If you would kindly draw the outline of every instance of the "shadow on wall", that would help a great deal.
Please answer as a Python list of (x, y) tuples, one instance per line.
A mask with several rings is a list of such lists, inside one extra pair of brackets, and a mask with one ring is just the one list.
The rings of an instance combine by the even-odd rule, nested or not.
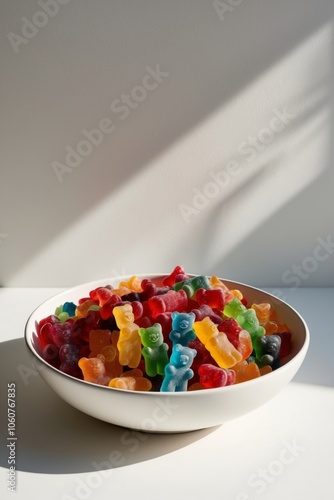
[[(0, 230), (11, 234), (1, 251), (8, 256), (2, 280), (4, 284), (48, 244), (125, 183), (157, 156), (238, 93), (332, 18), (333, 10), (331, 2), (322, 2), (321, 8), (311, 0), (284, 3), (255, 1), (251, 3), (244, 2), (222, 14), (213, 4), (198, 0), (171, 6), (165, 2), (146, 2), (144, 11), (140, 3), (108, 3), (91, 9), (89, 2), (71, 3), (61, 9), (50, 25), (45, 27), (16, 54), (8, 43), (5, 50), (6, 83), (17, 87), (17, 107), (8, 110), (7, 137), (23, 139), (20, 147), (5, 155), (5, 183), (8, 188), (1, 195), (1, 205), (10, 222), (9, 229), (4, 218)], [(24, 154), (34, 142), (38, 150), (38, 133), (50, 138), (45, 147), (45, 163), (27, 170)], [(22, 3), (15, 13), (9, 6), (4, 7), (5, 20), (13, 27), (24, 14), (33, 16), (35, 6)], [(62, 182), (50, 167), (54, 161), (63, 164)], [(81, 158), (71, 150), (85, 138), (86, 145), (81, 144)], [(122, 97), (131, 90), (137, 101)], [(44, 53), (43, 44), (48, 36), (51, 42)], [(69, 145), (67, 136), (68, 132), (77, 139)], [(97, 117), (92, 123), (87, 123), (87, 115)], [(89, 134), (98, 125), (101, 134)], [(27, 71), (23, 87), (19, 77)], [(25, 118), (27, 114), (34, 127), (30, 128)], [(92, 153), (90, 169), (85, 163)], [(97, 89), (91, 101), (91, 88)], [(28, 158), (29, 164), (34, 165), (34, 158)], [(87, 138), (92, 144), (87, 148)], [(40, 91), (34, 90), (35, 83)]]

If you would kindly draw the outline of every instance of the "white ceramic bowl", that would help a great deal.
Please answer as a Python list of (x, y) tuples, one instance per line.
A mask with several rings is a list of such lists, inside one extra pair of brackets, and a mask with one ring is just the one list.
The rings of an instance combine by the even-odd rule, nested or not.
[[(67, 301), (76, 303), (79, 298), (86, 297), (91, 289), (109, 284), (116, 287), (120, 281), (127, 281), (131, 276), (121, 276), (91, 282), (72, 288), (49, 299), (41, 304), (30, 316), (25, 326), (25, 339), (40, 374), (47, 384), (65, 401), (81, 411), (98, 419), (121, 426), (148, 432), (183, 432), (212, 427), (241, 416), (265, 404), (290, 382), (300, 367), (305, 357), (309, 343), (309, 332), (305, 321), (291, 306), (274, 296), (259, 289), (240, 283), (222, 279), (230, 289), (239, 289), (248, 300), (248, 304), (264, 302), (269, 302), (273, 304), (281, 322), (287, 325), (292, 334), (293, 344), (292, 352), (281, 367), (261, 377), (235, 385), (220, 388), (186, 392), (167, 393), (153, 392), (138, 392), (115, 389), (86, 382), (67, 375), (45, 362), (38, 352), (38, 342), (35, 332), (37, 322), (53, 313), (56, 307)], [(139, 275), (140, 278), (150, 278), (159, 284), (165, 274), (155, 275)]]

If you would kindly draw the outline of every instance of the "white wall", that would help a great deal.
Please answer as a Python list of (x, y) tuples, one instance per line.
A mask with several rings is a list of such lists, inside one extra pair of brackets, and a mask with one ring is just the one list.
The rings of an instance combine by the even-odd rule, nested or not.
[[(120, 273), (131, 274), (170, 270), (179, 263), (189, 272), (214, 274), (260, 286), (334, 286), (333, 168), (333, 40), (334, 2), (330, 0), (226, 0), (222, 3), (203, 0), (2, 0), (0, 9), (1, 49), (1, 85), (0, 286), (68, 286)], [(96, 146), (89, 143), (85, 133), (102, 126), (103, 131), (93, 136)], [(80, 156), (67, 155), (71, 148), (79, 150)]]

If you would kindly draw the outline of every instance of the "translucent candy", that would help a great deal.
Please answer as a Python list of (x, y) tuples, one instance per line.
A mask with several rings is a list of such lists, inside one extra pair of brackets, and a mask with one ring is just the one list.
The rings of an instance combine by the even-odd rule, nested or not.
[(89, 358), (83, 357), (79, 359), (78, 364), (82, 371), (84, 380), (88, 382), (95, 383), (101, 385), (107, 385), (111, 379), (106, 370), (104, 363), (105, 359), (103, 355), (99, 354), (94, 358)]
[(117, 325), (120, 330), (119, 339), (117, 345), (119, 353), (119, 361), (124, 366), (128, 366), (131, 368), (137, 368), (141, 359), (141, 340), (138, 332), (139, 328), (137, 324), (134, 323), (134, 316), (131, 304), (126, 304), (122, 306), (116, 306), (113, 311)]
[(199, 289), (209, 289), (210, 287), (209, 279), (205, 276), (196, 276), (196, 277), (189, 279), (176, 283), (173, 285), (173, 289), (177, 291), (182, 290), (184, 290), (189, 298), (194, 296)]
[(253, 309), (249, 309), (238, 315), (236, 319), (239, 324), (243, 329), (248, 331), (252, 337), (253, 345), (254, 346), (255, 339), (260, 336), (265, 335), (265, 329), (260, 325), (255, 312)]
[(180, 344), (174, 344), (169, 363), (165, 366), (165, 374), (160, 391), (163, 392), (173, 392), (186, 391), (187, 389), (189, 379), (193, 378), (194, 372), (190, 367), (197, 352), (195, 350)]
[(153, 318), (156, 318), (159, 314), (164, 313), (169, 311), (171, 312), (175, 311), (182, 312), (186, 309), (188, 300), (186, 292), (184, 290), (176, 291), (171, 290), (165, 294), (152, 297), (148, 300), (150, 311)]
[[(162, 285), (165, 286), (171, 287), (175, 284), (177, 276), (178, 277), (184, 277), (184, 279), (187, 279), (188, 277), (185, 272), (182, 266), (176, 266), (170, 275), (164, 277), (162, 281)], [(178, 281), (183, 281), (183, 279), (179, 279)]]
[(96, 357), (98, 353), (99, 354), (100, 354), (103, 348), (103, 347), (112, 345), (111, 344), (111, 331), (109, 330), (97, 330), (93, 329), (90, 331), (89, 338), (89, 347), (91, 352), (89, 357)]
[(220, 368), (231, 368), (242, 359), (242, 355), (233, 345), (228, 339), (226, 333), (218, 331), (217, 325), (212, 322), (209, 318), (204, 318), (202, 321), (194, 323), (194, 329), (198, 338), (205, 346)]
[(119, 283), (119, 288), (123, 288), (121, 287), (128, 288), (130, 291), (135, 292), (142, 292), (141, 283), (141, 279), (136, 276), (132, 276), (127, 282), (123, 282), (125, 281)]
[(152, 387), (152, 382), (148, 379), (143, 376), (143, 372), (137, 368), (133, 370), (129, 370), (123, 373), (118, 377), (112, 378), (109, 383), (109, 387), (126, 390), (141, 391), (150, 391)]
[(235, 365), (233, 368), (234, 373), (235, 371), (236, 377), (235, 382), (236, 384), (257, 378), (261, 376), (260, 370), (257, 364), (254, 362), (249, 363), (245, 360), (243, 360)]
[(196, 300), (200, 306), (204, 304), (208, 305), (212, 308), (214, 308), (222, 310), (227, 303), (233, 299), (233, 295), (232, 295), (221, 288), (211, 289), (205, 290), (207, 289), (200, 288), (196, 293)]
[(59, 352), (59, 358), (61, 363), (59, 369), (63, 372), (75, 377), (80, 377), (80, 369), (78, 365), (78, 362), (80, 358), (80, 347), (76, 345), (70, 344), (65, 344), (60, 347)]
[(164, 374), (164, 369), (168, 362), (168, 345), (164, 341), (164, 340), (160, 323), (154, 323), (150, 328), (140, 328), (139, 333), (143, 346), (142, 353), (145, 360), (145, 370), (147, 375), (151, 377)]
[(190, 312), (191, 313), (184, 313), (174, 312), (171, 314), (172, 320), (172, 330), (169, 335), (169, 337), (173, 344), (174, 345), (178, 343), (186, 347), (191, 341), (195, 340), (196, 336), (193, 326), (195, 318), (195, 314)]
[(252, 304), (251, 308), (255, 310), (257, 318), (258, 318), (259, 324), (265, 328), (266, 334), (272, 334), (277, 332), (278, 331), (278, 327), (277, 323), (270, 320), (270, 319), (272, 315), (272, 308), (271, 304), (267, 303), (262, 303), (258, 304)]
[(236, 373), (232, 370), (228, 370), (209, 364), (202, 364), (199, 369), (199, 380), (202, 385), (207, 389), (212, 388), (216, 388), (234, 384), (236, 377)]
[(235, 297), (235, 298), (226, 305), (223, 310), (223, 314), (227, 317), (231, 317), (235, 319), (240, 315), (248, 309), (242, 304), (241, 300)]
[(281, 343), (281, 337), (275, 334), (271, 335), (267, 335), (258, 337), (254, 345), (254, 348), (257, 360), (259, 360), (261, 366), (268, 364), (275, 369), (280, 366), (280, 362), (279, 358)]
[(176, 266), (170, 275), (162, 279), (143, 279), (133, 276), (123, 281), (115, 288), (108, 284), (94, 289), (75, 303), (67, 302), (57, 308), (56, 313), (36, 322), (36, 332), (40, 346), (39, 352), (48, 363), (69, 375), (99, 384), (131, 390), (168, 391), (193, 390), (200, 390), (238, 383), (267, 374), (279, 367), (282, 359), (292, 352), (292, 335), (285, 324), (281, 322), (273, 305), (265, 302), (248, 306), (248, 299), (237, 289), (230, 289), (217, 276), (207, 277), (203, 275), (192, 277), (186, 274), (182, 266)]

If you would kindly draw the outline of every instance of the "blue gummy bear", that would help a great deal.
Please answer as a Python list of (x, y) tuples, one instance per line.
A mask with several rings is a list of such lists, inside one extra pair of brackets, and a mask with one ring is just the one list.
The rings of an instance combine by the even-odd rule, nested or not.
[(69, 317), (71, 317), (75, 316), (75, 312), (77, 307), (77, 305), (72, 302), (65, 302), (62, 307), (62, 312), (64, 312), (68, 313)]
[(187, 391), (188, 380), (192, 378), (194, 374), (193, 370), (190, 367), (197, 352), (196, 350), (179, 344), (174, 344), (169, 363), (165, 367), (165, 375), (160, 390), (162, 392), (172, 392)]
[(172, 330), (169, 335), (169, 337), (173, 344), (173, 346), (176, 344), (180, 344), (183, 346), (188, 346), (189, 342), (195, 340), (196, 336), (193, 326), (195, 319), (195, 314), (191, 312), (189, 313), (185, 313), (173, 312), (171, 316), (172, 318)]

